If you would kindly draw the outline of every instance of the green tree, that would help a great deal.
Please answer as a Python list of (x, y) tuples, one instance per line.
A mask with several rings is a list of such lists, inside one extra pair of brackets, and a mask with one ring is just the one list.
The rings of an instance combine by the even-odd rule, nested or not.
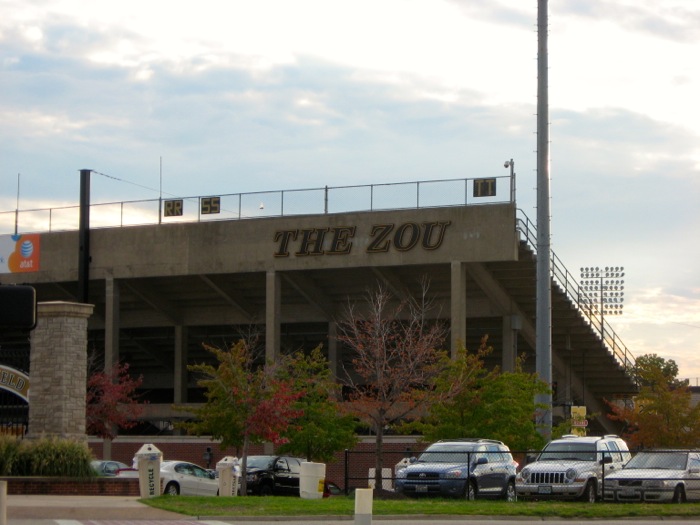
[(355, 433), (356, 422), (354, 417), (343, 412), (340, 402), (340, 386), (333, 378), (328, 362), (319, 346), (308, 355), (301, 351), (294, 354), (286, 363), (283, 374), (293, 380), (295, 391), (300, 391), (304, 394), (295, 402), (294, 407), (302, 414), (293, 420), (285, 434), (287, 441), (278, 448), (279, 452), (301, 456), (310, 461), (326, 462), (331, 460), (336, 452), (353, 447), (357, 441)]
[[(295, 407), (296, 401), (303, 395), (303, 391), (295, 391), (293, 379), (279, 377), (277, 366), (271, 363), (262, 367), (256, 367), (250, 347), (243, 339), (226, 351), (204, 344), (205, 349), (216, 357), (218, 366), (203, 363), (188, 366), (189, 370), (199, 375), (198, 385), (205, 388), (206, 403), (194, 410), (195, 420), (179, 424), (195, 435), (210, 434), (213, 438), (221, 440), (221, 449), (231, 446), (241, 449), (241, 460), (242, 472), (246, 471), (249, 446), (253, 443), (271, 442), (278, 445), (286, 441), (285, 433), (293, 420), (301, 416), (301, 411)], [(246, 477), (242, 476), (241, 494), (246, 494)], [(188, 407), (176, 407), (181, 410), (188, 410)]]
[(700, 405), (692, 406), (691, 393), (686, 381), (681, 381), (677, 379), (678, 368), (675, 361), (662, 358), (655, 354), (646, 354), (636, 359), (635, 372), (640, 389), (638, 394), (631, 400), (624, 402), (607, 402), (611, 409), (610, 419), (623, 423), (624, 427), (623, 436), (631, 447), (654, 448), (694, 448), (700, 446)]
[(441, 439), (471, 437), (486, 437), (501, 440), (513, 450), (523, 451), (541, 447), (544, 443), (542, 436), (538, 433), (534, 418), (537, 407), (534, 401), (535, 395), (549, 390), (547, 385), (536, 376), (522, 371), (522, 358), (517, 359), (515, 372), (501, 372), (497, 369), (485, 370), (484, 359), (493, 349), (487, 345), (488, 337), (484, 336), (477, 351), (471, 354), (462, 346), (458, 349), (457, 356), (445, 370), (437, 384), (437, 388), (442, 392), (442, 402), (431, 407), (429, 415), (417, 427), (428, 441)]

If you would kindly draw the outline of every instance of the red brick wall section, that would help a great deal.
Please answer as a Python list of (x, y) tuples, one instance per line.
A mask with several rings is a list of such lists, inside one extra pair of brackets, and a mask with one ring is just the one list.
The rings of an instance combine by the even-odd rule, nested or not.
[(78, 480), (71, 478), (20, 477), (4, 477), (0, 479), (7, 481), (7, 493), (11, 495), (40, 495), (44, 494), (59, 495), (97, 495), (120, 496), (140, 496), (138, 478), (97, 478), (89, 480)]

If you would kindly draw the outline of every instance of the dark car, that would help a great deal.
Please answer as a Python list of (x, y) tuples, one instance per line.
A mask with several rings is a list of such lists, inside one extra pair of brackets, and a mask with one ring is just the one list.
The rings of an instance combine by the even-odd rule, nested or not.
[(344, 495), (344, 491), (336, 484), (332, 481), (324, 480), (324, 488), (323, 497), (325, 498), (333, 496)]
[(411, 464), (397, 471), (395, 485), (396, 491), (411, 496), (419, 496), (423, 495), (463, 497), (470, 500), (483, 497), (502, 498), (512, 502), (516, 499), (515, 488), (515, 477), (518, 464), (513, 458), (508, 447), (499, 441), (486, 439), (457, 439), (440, 441), (429, 446), (417, 459), (412, 458)]
[(246, 473), (247, 493), (257, 495), (292, 495), (299, 496), (301, 463), (303, 459), (287, 456), (263, 455), (259, 456), (248, 456)]

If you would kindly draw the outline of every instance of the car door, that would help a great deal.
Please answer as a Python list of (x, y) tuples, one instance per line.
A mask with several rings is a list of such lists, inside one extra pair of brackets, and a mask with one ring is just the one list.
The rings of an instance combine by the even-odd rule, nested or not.
[(289, 493), (293, 495), (300, 495), (300, 485), (301, 463), (299, 459), (293, 458), (287, 458), (290, 470), (289, 485)]
[(291, 489), (290, 488), (291, 480), (290, 482), (291, 472), (286, 458), (280, 457), (275, 461), (274, 470), (274, 474), (275, 480), (274, 484), (276, 493), (289, 493)]
[(687, 468), (686, 497), (688, 501), (700, 501), (700, 454), (694, 453), (689, 453)]
[(505, 487), (507, 480), (507, 473), (505, 467), (504, 458), (499, 446), (495, 444), (491, 444), (486, 446), (486, 457), (488, 460), (488, 468), (485, 473), (488, 479), (489, 489), (489, 493), (500, 493)]
[(194, 464), (192, 467), (194, 475), (196, 479), (196, 489), (198, 495), (208, 496), (215, 495), (218, 491), (218, 481), (212, 478), (207, 470)]
[(496, 490), (497, 482), (497, 474), (494, 470), (492, 462), (497, 458), (493, 451), (489, 451), (484, 447), (480, 447), (474, 455), (475, 464), (473, 468), (474, 474), (477, 480), (478, 490), (479, 494), (491, 494)]
[(199, 489), (197, 479), (194, 474), (193, 464), (188, 463), (178, 463), (174, 468), (175, 478), (180, 486), (180, 494), (185, 495), (199, 495)]

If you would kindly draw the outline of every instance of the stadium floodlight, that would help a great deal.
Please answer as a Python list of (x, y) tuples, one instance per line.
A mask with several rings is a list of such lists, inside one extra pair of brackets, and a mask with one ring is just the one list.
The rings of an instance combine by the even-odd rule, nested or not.
[(599, 313), (601, 320), (601, 333), (603, 329), (603, 321), (605, 315), (622, 315), (624, 299), (624, 267), (618, 266), (608, 266), (604, 267), (584, 267), (580, 269), (581, 280), (580, 285), (579, 302), (582, 308), (588, 312), (590, 316), (595, 313)]

